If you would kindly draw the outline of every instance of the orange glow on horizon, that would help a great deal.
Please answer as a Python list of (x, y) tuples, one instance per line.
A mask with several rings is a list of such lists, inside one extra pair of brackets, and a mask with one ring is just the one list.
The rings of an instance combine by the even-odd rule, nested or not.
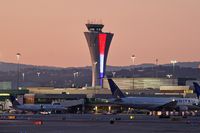
[(200, 1), (196, 0), (191, 1), (187, 0), (175, 0), (171, 1), (165, 0), (160, 1), (158, 0), (126, 0), (122, 1), (110, 0), (101, 0), (101, 3), (105, 3), (107, 4), (97, 6), (100, 2), (97, 0), (89, 0), (85, 1), (77, 0), (61, 0), (57, 1), (53, 0), (33, 0), (29, 1), (25, 0), (13, 0), (11, 1), (0, 1), (0, 61), (17, 63), (16, 54), (21, 53), (20, 63), (27, 64), (53, 66), (70, 67), (87, 66), (91, 65), (89, 50), (83, 32), (87, 30), (85, 26), (88, 19), (102, 20), (102, 21), (105, 26), (103, 30), (114, 33), (115, 35), (112, 41), (109, 51), (107, 63), (109, 65), (119, 66), (132, 65), (131, 54), (136, 56), (135, 64), (150, 63), (156, 63), (155, 60), (159, 59), (159, 64), (168, 63), (173, 59), (177, 60), (178, 62), (189, 61), (200, 61), (199, 53), (200, 43), (199, 34), (200, 36), (200, 7), (199, 9)]

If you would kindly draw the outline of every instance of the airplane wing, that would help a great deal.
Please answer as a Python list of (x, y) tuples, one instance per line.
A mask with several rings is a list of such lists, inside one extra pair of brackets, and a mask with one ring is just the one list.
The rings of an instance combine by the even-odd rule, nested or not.
[(84, 102), (84, 100), (82, 99), (78, 100), (69, 100), (59, 103), (62, 105), (67, 108), (67, 107), (71, 107), (79, 105), (82, 105)]
[(167, 110), (174, 110), (175, 109), (177, 105), (177, 101), (172, 101), (170, 102), (169, 102), (163, 105), (159, 106), (155, 108), (156, 111)]
[(188, 110), (200, 110), (200, 106), (196, 105), (188, 105), (187, 108), (188, 106)]

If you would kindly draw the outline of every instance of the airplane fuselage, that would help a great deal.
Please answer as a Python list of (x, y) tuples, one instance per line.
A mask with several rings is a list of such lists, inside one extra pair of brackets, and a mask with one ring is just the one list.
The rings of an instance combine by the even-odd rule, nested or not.
[(120, 101), (118, 101), (119, 104), (126, 105), (130, 106), (137, 109), (142, 109), (153, 110), (158, 107), (164, 105), (173, 101), (177, 101), (177, 103), (176, 108), (180, 107), (187, 106), (187, 108), (200, 109), (199, 104), (199, 100), (194, 98), (168, 98), (152, 97), (124, 97), (126, 98), (121, 98)]
[(67, 109), (63, 106), (61, 105), (44, 104), (37, 104), (39, 105), (35, 104), (24, 104), (22, 105), (16, 105), (14, 108), (18, 110), (27, 111), (31, 111), (35, 112), (40, 111), (62, 111)]

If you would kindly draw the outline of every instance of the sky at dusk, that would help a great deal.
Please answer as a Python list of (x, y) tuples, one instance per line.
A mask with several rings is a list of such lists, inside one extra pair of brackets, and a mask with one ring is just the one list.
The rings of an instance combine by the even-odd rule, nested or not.
[(158, 59), (160, 64), (169, 63), (172, 59), (180, 62), (187, 61), (200, 61), (200, 0), (0, 0), (0, 61), (9, 62), (16, 62), (16, 53), (21, 53), (20, 62), (24, 64), (42, 65), (53, 66), (68, 67), (87, 66), (91, 64), (89, 50), (83, 32), (87, 31), (85, 24), (89, 20), (101, 22), (105, 25), (103, 31), (113, 32), (114, 35), (108, 56), (107, 64), (118, 66), (130, 65), (132, 64), (130, 56), (134, 54), (136, 56), (135, 63), (137, 64), (148, 63), (155, 63), (156, 58)]

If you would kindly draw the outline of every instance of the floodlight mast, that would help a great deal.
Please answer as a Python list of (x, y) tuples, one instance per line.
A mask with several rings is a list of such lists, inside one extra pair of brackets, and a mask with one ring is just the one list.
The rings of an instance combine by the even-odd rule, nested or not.
[(19, 83), (20, 69), (20, 62), (19, 62), (21, 55), (22, 54), (18, 53), (16, 54), (17, 62), (17, 89), (19, 89)]

